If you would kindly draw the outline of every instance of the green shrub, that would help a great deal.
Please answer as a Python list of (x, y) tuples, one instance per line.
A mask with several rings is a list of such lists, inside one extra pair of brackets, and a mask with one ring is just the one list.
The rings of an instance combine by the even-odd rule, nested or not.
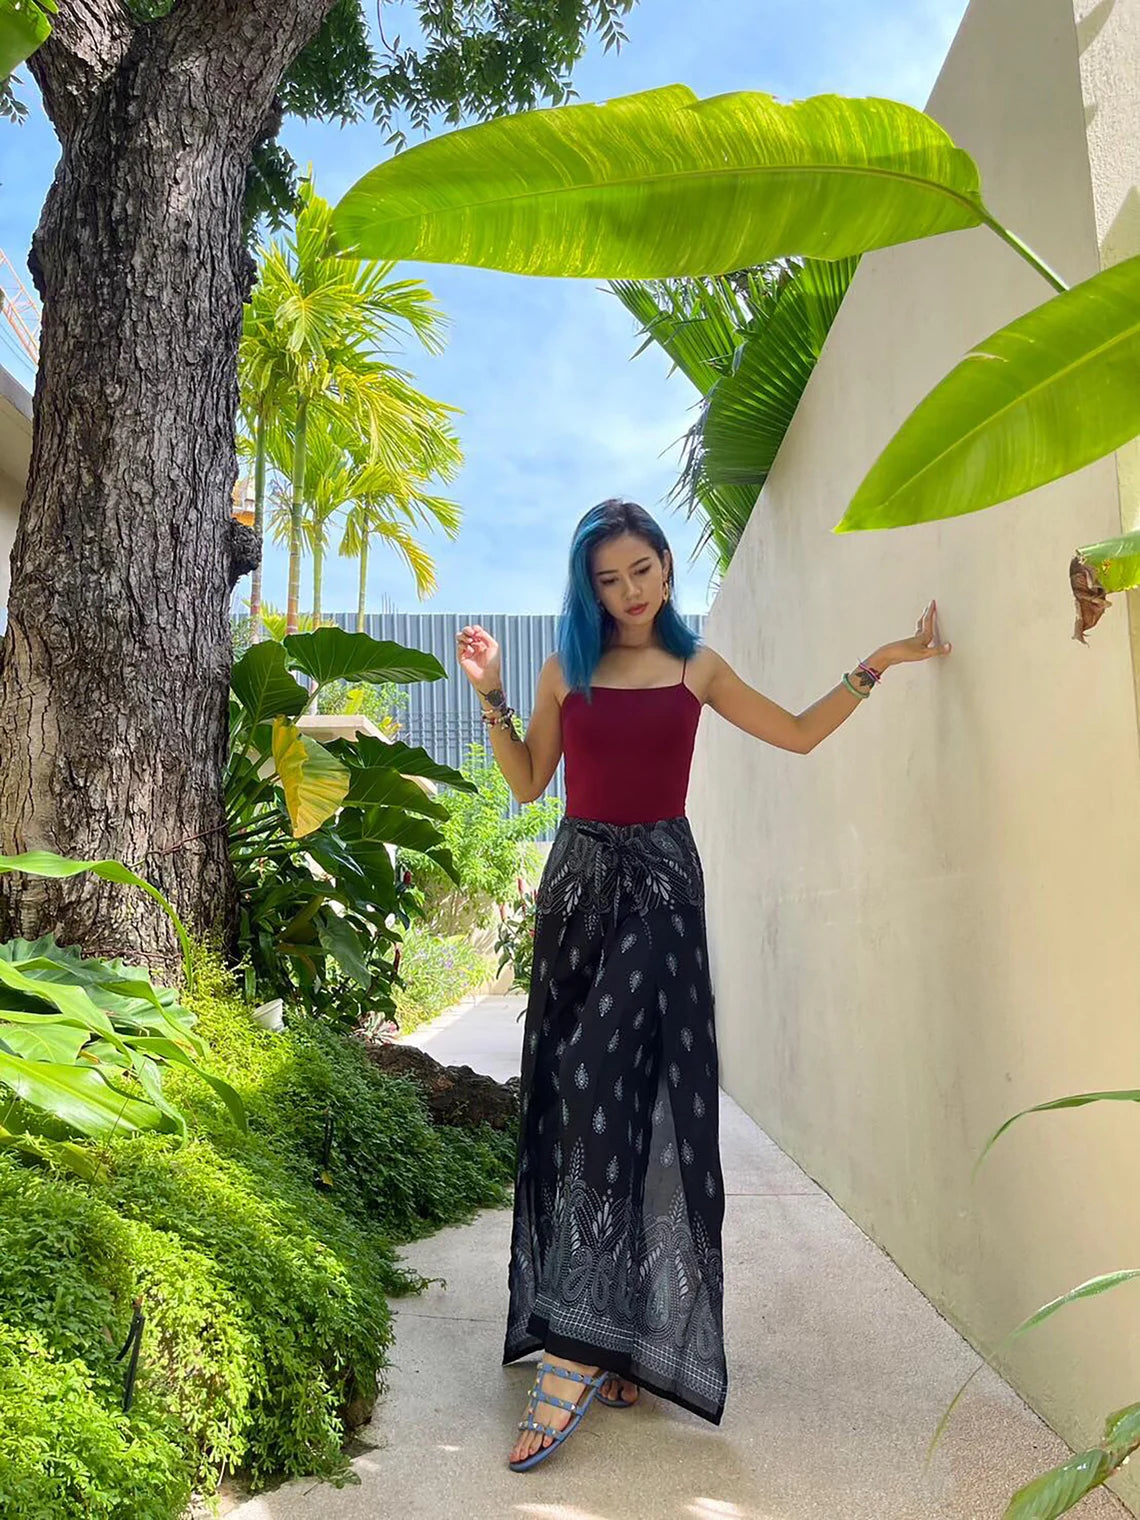
[(17, 1332), (0, 1323), (0, 1511), (6, 1520), (51, 1520), (83, 1516), (85, 1520), (164, 1520), (183, 1511), (190, 1494), (189, 1471), (183, 1446), (139, 1403), (127, 1417), (118, 1412), (112, 1391), (103, 1386), (85, 1361), (59, 1356), (41, 1334)]
[[(248, 1132), (231, 1125), (221, 1098), (188, 1072), (171, 1073), (171, 1093), (186, 1115), (191, 1137), (181, 1149), (167, 1135), (140, 1135), (106, 1142), (94, 1183), (0, 1156), (0, 1508), (4, 1520), (71, 1520), (78, 1515), (120, 1520), (166, 1520), (179, 1513), (192, 1480), (209, 1489), (223, 1470), (240, 1469), (255, 1488), (277, 1475), (342, 1475), (346, 1409), (369, 1401), (381, 1383), (393, 1336), (387, 1296), (421, 1291), (427, 1280), (396, 1263), (393, 1246), (509, 1198), (514, 1138), (433, 1127), (415, 1084), (377, 1072), (361, 1045), (316, 1020), (301, 1019), (276, 1036), (256, 1027), (215, 962), (200, 962), (192, 1004), (212, 1062), (247, 1102)], [(121, 1414), (125, 1362), (117, 1362), (137, 1295), (147, 1319), (132, 1409)], [(321, 1191), (326, 1115), (335, 1123), (327, 1170), (332, 1186)]]
[(457, 1002), (484, 981), (492, 977), (495, 969), (490, 957), (479, 951), (465, 935), (443, 936), (431, 933), (413, 923), (405, 933), (399, 969), (403, 987), (394, 987), (397, 1022), (401, 1033), (409, 1033)]

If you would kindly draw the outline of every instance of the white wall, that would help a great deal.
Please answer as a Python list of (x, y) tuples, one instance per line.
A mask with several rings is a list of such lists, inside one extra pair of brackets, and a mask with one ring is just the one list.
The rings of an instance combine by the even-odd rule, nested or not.
[[(1140, 1264), (1140, 1224), (1135, 1207), (1140, 1110), (1122, 1103), (1027, 1119), (1001, 1142), (972, 1187), (968, 1173), (987, 1136), (1016, 1109), (1069, 1092), (1140, 1084), (1140, 768), (1128, 598), (1118, 597), (1086, 647), (1074, 641), (1067, 569), (1072, 551), (1140, 517), (1125, 458), (1104, 461), (1019, 501), (952, 521), (882, 534), (830, 533), (877, 453), (916, 403), (976, 341), (1052, 292), (995, 236), (980, 229), (866, 257), (710, 616), (705, 636), (747, 680), (793, 711), (806, 707), (882, 641), (909, 635), (927, 598), (937, 595), (951, 660), (892, 669), (869, 701), (809, 758), (765, 747), (706, 711), (695, 756), (690, 811), (706, 868), (724, 1086), (827, 1190), (974, 1343), (988, 1348), (1033, 1308), (1100, 1271)], [(1140, 3), (1126, 0), (974, 0), (928, 108), (979, 161), (990, 207), (1071, 282), (1140, 249)], [(1130, 1287), (1070, 1311), (1019, 1343), (999, 1366), (1034, 1407), (1075, 1446), (1095, 1442), (1106, 1413), (1140, 1397), (1139, 1288)], [(1140, 1509), (1140, 1485), (1128, 1477), (1115, 1486)]]

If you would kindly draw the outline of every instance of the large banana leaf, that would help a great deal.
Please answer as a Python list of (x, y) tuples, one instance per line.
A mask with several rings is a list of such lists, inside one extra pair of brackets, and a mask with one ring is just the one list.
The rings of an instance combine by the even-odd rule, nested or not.
[(988, 221), (975, 164), (930, 117), (894, 101), (823, 96), (785, 105), (762, 93), (737, 92), (700, 101), (686, 85), (672, 85), (597, 105), (576, 105), (526, 112), (445, 134), (413, 147), (375, 168), (348, 191), (334, 211), (333, 230), (343, 253), (475, 265), (524, 274), (638, 279), (723, 273), (795, 253), (833, 259)]
[(1140, 433), (1140, 256), (1109, 268), (1043, 304), (983, 341), (921, 402), (886, 447), (859, 488), (836, 531), (889, 528), (966, 514), (1021, 495), (1108, 454)]
[(325, 746), (301, 732), (284, 718), (277, 717), (273, 726), (273, 756), (295, 837), (301, 838), (317, 829), (342, 806), (349, 790), (350, 773)]
[(362, 767), (351, 770), (347, 802), (349, 806), (363, 807), (380, 805), (403, 808), (409, 812), (443, 820), (449, 816), (446, 806), (430, 797), (417, 782), (404, 776), (390, 767)]
[(478, 787), (460, 771), (433, 759), (423, 747), (408, 745), (402, 741), (389, 742), (366, 734), (360, 736), (355, 742), (356, 757), (363, 766), (390, 768), (405, 776), (418, 776), (446, 784), (455, 789), (469, 793), (477, 793)]

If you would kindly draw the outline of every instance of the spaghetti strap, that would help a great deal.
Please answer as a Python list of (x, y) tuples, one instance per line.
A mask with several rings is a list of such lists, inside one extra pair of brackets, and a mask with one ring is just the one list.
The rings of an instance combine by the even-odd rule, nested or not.
[(682, 674), (679, 685), (685, 685), (685, 674), (687, 667), (687, 657), (685, 657), (683, 664)]

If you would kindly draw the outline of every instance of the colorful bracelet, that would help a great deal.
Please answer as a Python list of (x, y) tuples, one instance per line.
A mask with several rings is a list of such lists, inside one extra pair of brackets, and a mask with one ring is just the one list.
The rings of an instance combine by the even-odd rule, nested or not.
[(882, 673), (877, 671), (865, 662), (860, 662), (856, 668), (870, 679), (873, 685), (878, 684), (882, 677)]
[(847, 672), (843, 677), (843, 682), (852, 693), (863, 700), (869, 698), (870, 692), (862, 692), (852, 683)]

